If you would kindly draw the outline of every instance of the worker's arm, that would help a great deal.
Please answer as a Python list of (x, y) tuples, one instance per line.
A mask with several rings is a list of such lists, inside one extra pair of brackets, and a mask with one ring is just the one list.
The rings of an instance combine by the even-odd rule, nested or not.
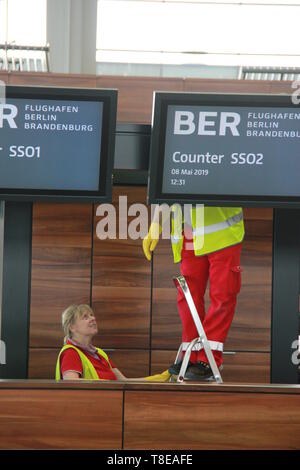
[(117, 380), (126, 381), (135, 381), (144, 382), (145, 380), (145, 378), (128, 378), (122, 374), (120, 370), (116, 368), (113, 368), (113, 371), (117, 379)]

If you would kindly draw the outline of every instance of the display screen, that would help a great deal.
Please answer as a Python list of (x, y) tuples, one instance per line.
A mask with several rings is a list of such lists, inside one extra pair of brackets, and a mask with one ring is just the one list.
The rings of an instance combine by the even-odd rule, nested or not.
[(159, 99), (155, 101), (156, 112), (152, 132), (149, 196), (152, 202), (182, 201), (197, 202), (244, 204), (263, 203), (270, 205), (300, 202), (300, 108), (292, 102), (291, 96), (257, 95), (161, 94), (157, 93)]
[(80, 199), (109, 200), (111, 193), (111, 176), (114, 153), (115, 121), (116, 111), (116, 90), (100, 90), (16, 87), (8, 87), (5, 101), (0, 104), (0, 198), (5, 194), (16, 197), (20, 195), (27, 196), (27, 199), (41, 199), (49, 197), (58, 199), (67, 197)]

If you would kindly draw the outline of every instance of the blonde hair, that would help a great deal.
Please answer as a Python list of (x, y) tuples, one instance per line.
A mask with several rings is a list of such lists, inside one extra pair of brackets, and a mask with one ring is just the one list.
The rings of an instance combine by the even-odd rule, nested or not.
[(84, 314), (86, 312), (94, 313), (90, 306), (86, 304), (79, 304), (81, 305), (72, 304), (62, 312), (62, 326), (65, 334), (64, 341), (64, 345), (70, 337), (71, 339), (72, 337), (72, 333), (70, 329), (70, 326), (74, 324), (78, 318), (81, 318)]

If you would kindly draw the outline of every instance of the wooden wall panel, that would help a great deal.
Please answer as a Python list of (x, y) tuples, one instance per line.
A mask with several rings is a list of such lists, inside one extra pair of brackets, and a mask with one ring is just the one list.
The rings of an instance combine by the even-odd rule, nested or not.
[(229, 93), (270, 93), (270, 81), (239, 80), (229, 79), (208, 79), (186, 78), (184, 82), (183, 92), (206, 92)]
[(96, 76), (92, 75), (70, 74), (55, 73), (21, 72), (16, 73), (10, 73), (8, 83), (11, 85), (19, 85), (42, 86), (73, 87), (79, 87), (96, 88)]
[(8, 84), (9, 78), (9, 74), (8, 72), (0, 71), (0, 81), (2, 81), (6, 84)]
[(72, 303), (90, 303), (91, 278), (92, 214), (92, 204), (57, 204), (35, 203), (33, 213), (32, 260), (31, 302), (30, 347), (45, 348), (62, 346), (63, 334), (61, 326), (61, 312)]
[(235, 316), (225, 346), (227, 350), (242, 351), (270, 351), (271, 302), (271, 293), (272, 271), (271, 267), (272, 259), (272, 240), (269, 241), (263, 253), (263, 248), (266, 244), (262, 246), (258, 238), (256, 241), (249, 241), (245, 240), (241, 260), (241, 264), (243, 268), (242, 278), (243, 282), (241, 291), (238, 297)]
[(236, 352), (238, 353), (232, 354), (224, 355), (224, 367), (222, 371), (222, 377), (224, 382), (253, 383), (270, 383), (270, 364), (271, 358), (270, 353), (268, 353)]
[(29, 370), (28, 379), (44, 379), (55, 380), (55, 373), (56, 363), (58, 355), (60, 348), (30, 348), (29, 357)]
[(299, 80), (298, 82), (298, 86), (292, 88), (292, 84), (295, 82), (289, 81), (271, 81), (270, 84), (270, 92), (273, 93), (283, 93), (291, 95), (296, 92), (298, 99), (299, 97), (299, 92), (296, 90), (299, 90)]
[[(130, 239), (100, 240), (97, 236), (97, 225), (103, 217), (95, 215), (97, 208), (95, 206), (93, 264), (93, 307), (99, 320), (100, 335), (99, 340), (104, 348), (138, 348), (149, 349), (150, 315), (151, 264), (144, 258), (141, 239), (135, 240)], [(117, 217), (119, 220), (119, 196), (128, 195), (127, 208), (133, 203), (146, 203), (146, 187), (114, 187), (113, 202), (117, 211)], [(128, 225), (135, 218), (128, 217)], [(117, 227), (117, 237), (119, 233), (119, 221)], [(126, 211), (122, 217), (126, 218)], [(127, 222), (123, 220), (125, 227)]]
[[(264, 353), (242, 352), (238, 352), (233, 354), (224, 354), (223, 359), (224, 368), (221, 372), (222, 378), (225, 383), (231, 382), (236, 383), (270, 383), (270, 353)], [(151, 373), (154, 374), (159, 373), (167, 369), (174, 361), (176, 357), (177, 351), (153, 350), (151, 354)]]
[[(225, 346), (225, 350), (256, 351), (270, 351), (271, 284), (272, 264), (272, 209), (247, 208), (245, 212), (245, 227), (246, 233), (242, 251), (241, 264), (243, 268), (242, 279), (242, 288), (238, 298), (235, 316)], [(160, 241), (155, 252), (153, 264), (152, 332), (152, 349), (177, 349), (181, 341), (181, 324), (177, 308), (177, 293), (172, 281), (172, 276), (179, 274), (181, 266), (173, 264), (170, 241)], [(207, 289), (206, 300), (206, 309), (209, 304), (209, 298)]]
[(118, 88), (118, 108), (117, 121), (122, 122), (141, 123), (150, 124), (151, 122), (153, 98), (153, 91), (183, 91), (183, 79), (177, 78), (166, 78), (162, 79), (157, 77), (127, 77), (123, 77), (103, 76), (97, 76), (97, 87), (102, 88)]
[[(112, 360), (117, 368), (127, 377), (143, 377), (149, 375), (149, 350), (128, 350), (124, 349), (120, 350), (114, 350), (106, 350), (107, 354)], [(60, 348), (30, 348), (29, 371), (29, 379), (48, 379), (53, 380), (55, 377), (55, 368), (58, 355)], [(95, 342), (94, 344), (100, 347), (103, 346)]]
[[(97, 206), (95, 207), (93, 261), (93, 307), (99, 320), (100, 333), (99, 340), (104, 348), (148, 349), (150, 341), (150, 307), (151, 285), (151, 265), (144, 257), (141, 239), (134, 240), (130, 239), (100, 240), (97, 235), (97, 225), (103, 217), (96, 215)], [(114, 187), (113, 202), (117, 210), (117, 216), (119, 220), (119, 210), (118, 206), (119, 196), (127, 195), (128, 208), (133, 203), (146, 203), (146, 187), (132, 187)], [(132, 220), (136, 217), (128, 217), (128, 226)], [(117, 235), (119, 232), (119, 222), (117, 222)], [(126, 221), (123, 220), (124, 225), (127, 226)], [(126, 213), (122, 217), (126, 218)]]
[(0, 449), (120, 449), (122, 445), (122, 412), (123, 392), (118, 390), (112, 391), (98, 389), (96, 397), (94, 390), (0, 390)]
[(300, 449), (300, 396), (274, 394), (212, 393), (205, 392), (199, 393), (172, 391), (168, 392), (126, 391), (124, 427), (124, 449), (189, 449)]
[(121, 349), (116, 349), (114, 350), (106, 350), (108, 355), (112, 360), (117, 368), (128, 378), (135, 378), (144, 377), (149, 375), (149, 350)]
[(156, 248), (153, 258), (153, 279), (152, 302), (152, 349), (177, 349), (181, 342), (181, 334), (182, 328), (180, 319), (177, 308), (177, 291), (172, 280), (173, 276), (180, 275), (180, 265), (173, 262), (173, 257), (170, 240), (160, 240)]

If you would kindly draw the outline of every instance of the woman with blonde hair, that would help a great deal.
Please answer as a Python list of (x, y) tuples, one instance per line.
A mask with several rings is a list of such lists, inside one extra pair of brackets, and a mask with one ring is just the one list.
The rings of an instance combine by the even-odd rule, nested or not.
[(96, 319), (93, 311), (89, 305), (82, 304), (80, 305), (70, 305), (62, 314), (62, 324), (65, 335), (64, 345), (59, 354), (56, 367), (56, 380), (65, 379), (74, 380), (78, 379), (103, 380), (126, 380), (126, 377), (119, 371), (108, 357), (104, 351), (92, 345), (92, 338), (97, 334), (98, 330)]
[(88, 304), (74, 305), (68, 307), (62, 314), (62, 324), (65, 335), (64, 345), (59, 354), (56, 366), (56, 380), (74, 380), (78, 379), (97, 380), (107, 380), (160, 381), (164, 382), (170, 379), (170, 375), (167, 370), (161, 374), (140, 378), (134, 378), (128, 379), (120, 372), (102, 349), (93, 346), (92, 341), (93, 337), (97, 334), (98, 330), (96, 319), (93, 311)]

